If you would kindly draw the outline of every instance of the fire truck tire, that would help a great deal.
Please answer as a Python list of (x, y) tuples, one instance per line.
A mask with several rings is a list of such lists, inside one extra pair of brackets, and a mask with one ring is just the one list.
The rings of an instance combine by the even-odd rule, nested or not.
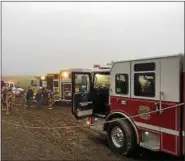
[[(120, 120), (118, 121), (117, 121), (110, 123), (107, 130), (108, 138), (108, 142), (109, 146), (113, 152), (126, 156), (130, 155), (130, 154), (134, 149), (135, 151), (136, 145), (137, 147), (136, 139), (134, 131), (130, 125), (126, 120)], [(120, 136), (122, 140), (120, 142), (119, 138)], [(117, 143), (116, 141), (117, 138)]]

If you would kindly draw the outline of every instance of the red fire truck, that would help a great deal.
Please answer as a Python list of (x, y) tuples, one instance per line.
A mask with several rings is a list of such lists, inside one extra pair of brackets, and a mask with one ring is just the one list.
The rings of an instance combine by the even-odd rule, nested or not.
[[(110, 79), (109, 100), (110, 112), (105, 115), (105, 121), (103, 125), (103, 130), (107, 133), (109, 146), (114, 152), (126, 155), (130, 154), (138, 145), (154, 151), (160, 151), (177, 156), (183, 156), (185, 153), (185, 110), (184, 106), (185, 96), (185, 58), (184, 54), (179, 54), (170, 56), (125, 61), (113, 62), (113, 63), (110, 73), (111, 81)], [(89, 117), (91, 123), (95, 123), (95, 120), (99, 119), (97, 114), (98, 110), (96, 107), (97, 102), (101, 101), (101, 105), (105, 106), (99, 106), (99, 111), (102, 112), (102, 107), (106, 107), (106, 95), (103, 95), (99, 90), (95, 90), (94, 85), (94, 76), (89, 72), (73, 72), (72, 75), (72, 113), (77, 119), (81, 119)], [(80, 84), (76, 82), (76, 77), (86, 77), (86, 81), (81, 81), (81, 86), (86, 87), (84, 91), (74, 90)], [(100, 94), (102, 98), (94, 97)]]

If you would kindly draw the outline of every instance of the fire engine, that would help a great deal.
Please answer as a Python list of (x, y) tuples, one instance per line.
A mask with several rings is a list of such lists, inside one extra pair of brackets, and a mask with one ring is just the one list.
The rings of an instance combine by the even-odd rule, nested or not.
[(44, 76), (35, 76), (33, 80), (31, 80), (31, 87), (33, 91), (34, 95), (33, 93), (33, 98), (35, 101), (35, 97), (37, 92), (40, 87), (46, 87), (46, 79), (45, 81), (46, 77)]
[(74, 72), (82, 72), (89, 71), (87, 72), (91, 71), (87, 69), (75, 68), (70, 68), (72, 69), (61, 70), (59, 74), (60, 80), (59, 78), (60, 83), (58, 84), (60, 84), (59, 91), (62, 103), (63, 102), (71, 102), (71, 89), (72, 91), (71, 86), (72, 81), (71, 78), (71, 73)]
[[(72, 114), (78, 119), (88, 118), (91, 124), (95, 123), (101, 117), (97, 115), (97, 113), (102, 114), (107, 105), (107, 101), (105, 98), (109, 97), (109, 104), (110, 110), (108, 113), (104, 113), (104, 117), (103, 130), (107, 133), (108, 143), (112, 151), (125, 155), (131, 154), (139, 146), (155, 151), (159, 151), (171, 154), (177, 156), (181, 156), (185, 155), (185, 110), (184, 106), (185, 96), (185, 58), (184, 54), (175, 55), (126, 61), (113, 62), (110, 73), (110, 81), (109, 96), (104, 95), (99, 90), (95, 89), (95, 77), (90, 72), (72, 73)], [(81, 80), (80, 83), (76, 80), (79, 76)], [(85, 90), (76, 90), (77, 87), (82, 88)], [(102, 104), (97, 109), (96, 105), (98, 104)], [(97, 96), (101, 94), (101, 98)], [(84, 81), (84, 76), (87, 80)]]
[(59, 93), (59, 73), (48, 73), (46, 76), (46, 82), (47, 86), (46, 84), (47, 87), (45, 87), (49, 90), (52, 90), (55, 94), (55, 100), (56, 102), (60, 102), (61, 101)]
[(46, 75), (47, 89), (52, 90), (57, 94), (59, 93), (59, 73), (49, 73)]

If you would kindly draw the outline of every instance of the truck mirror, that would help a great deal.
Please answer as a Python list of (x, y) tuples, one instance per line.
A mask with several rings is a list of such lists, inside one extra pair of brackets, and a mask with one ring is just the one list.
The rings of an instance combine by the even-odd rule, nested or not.
[(82, 89), (84, 93), (87, 89), (87, 86), (83, 85), (82, 84)]

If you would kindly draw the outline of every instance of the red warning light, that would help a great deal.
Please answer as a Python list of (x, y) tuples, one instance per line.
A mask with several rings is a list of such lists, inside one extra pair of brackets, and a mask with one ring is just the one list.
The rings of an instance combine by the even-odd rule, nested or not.
[(92, 123), (92, 118), (90, 116), (87, 120), (86, 124), (89, 125), (93, 124)]
[(110, 69), (110, 67), (99, 67), (99, 69)]

